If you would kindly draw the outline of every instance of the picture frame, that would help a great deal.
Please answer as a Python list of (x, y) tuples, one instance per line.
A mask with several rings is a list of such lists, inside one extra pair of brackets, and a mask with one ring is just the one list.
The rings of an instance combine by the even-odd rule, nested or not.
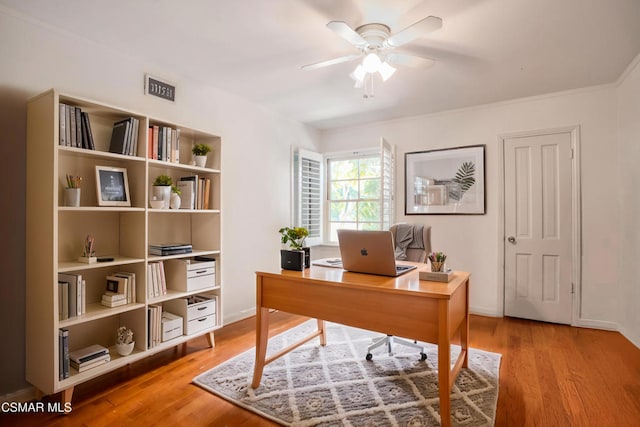
[(485, 214), (486, 197), (485, 192), (485, 145), (474, 145), (469, 146), (405, 153), (405, 215), (452, 214)]
[(131, 207), (131, 202), (126, 168), (95, 165), (96, 175), (96, 185), (98, 206), (116, 206)]

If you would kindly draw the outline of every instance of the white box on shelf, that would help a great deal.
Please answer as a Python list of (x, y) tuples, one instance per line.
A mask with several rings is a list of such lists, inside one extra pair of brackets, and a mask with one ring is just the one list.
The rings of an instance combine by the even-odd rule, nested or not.
[(214, 287), (216, 282), (215, 260), (207, 261), (197, 261), (190, 259), (172, 259), (165, 261), (165, 267), (167, 278), (167, 284), (168, 288), (180, 291), (187, 292)]
[(167, 341), (173, 338), (183, 335), (183, 321), (182, 317), (181, 317), (169, 312), (163, 311), (162, 316), (162, 342)]
[(169, 311), (183, 318), (183, 327), (185, 335), (189, 335), (204, 329), (216, 326), (217, 299), (217, 295), (207, 294), (201, 294), (193, 296), (171, 300), (164, 302), (164, 307)]

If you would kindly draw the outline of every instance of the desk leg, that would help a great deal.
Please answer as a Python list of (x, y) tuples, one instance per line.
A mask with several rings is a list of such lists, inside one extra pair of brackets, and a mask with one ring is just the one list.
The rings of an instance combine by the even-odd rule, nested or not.
[(256, 348), (254, 369), (254, 373), (251, 387), (256, 388), (259, 386), (265, 364), (266, 352), (267, 349), (269, 320), (269, 308), (259, 308), (256, 317), (257, 321), (256, 328)]
[(449, 332), (449, 310), (448, 301), (444, 300), (439, 300), (439, 311), (438, 315), (439, 319), (438, 346), (438, 378), (441, 424), (444, 427), (449, 427), (451, 422), (450, 418), (451, 406), (450, 398), (451, 388), (451, 348)]
[(317, 323), (318, 331), (320, 331), (320, 336), (319, 334), (320, 342), (321, 346), (326, 346), (326, 334), (325, 321), (323, 320), (317, 319)]
[(468, 344), (469, 336), (469, 326), (470, 322), (469, 311), (469, 280), (467, 280), (465, 284), (465, 316), (463, 322), (461, 326), (461, 349), (464, 353), (464, 357), (462, 367), (467, 368), (468, 366), (468, 358), (469, 348)]

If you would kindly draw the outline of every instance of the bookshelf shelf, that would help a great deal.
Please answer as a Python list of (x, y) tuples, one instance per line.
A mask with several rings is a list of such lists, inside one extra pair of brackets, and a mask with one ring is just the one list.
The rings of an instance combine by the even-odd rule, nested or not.
[[(206, 132), (163, 121), (126, 109), (50, 90), (31, 99), (27, 106), (27, 242), (26, 335), (26, 379), (44, 395), (60, 392), (65, 403), (71, 400), (74, 386), (201, 335), (206, 335), (213, 346), (213, 332), (222, 326), (221, 241), (221, 138)], [(150, 334), (156, 334), (159, 329), (148, 315), (159, 305), (164, 307), (170, 301), (206, 292), (215, 297), (215, 323), (192, 335), (183, 335), (166, 342), (149, 342)], [(169, 282), (167, 294), (152, 299), (147, 289), (154, 263), (173, 259), (189, 259), (198, 256), (214, 257), (216, 263), (210, 286), (187, 292), (173, 290)], [(175, 181), (196, 177), (206, 184), (208, 191), (197, 193), (199, 205), (208, 209), (151, 209), (152, 183), (159, 174), (168, 174)], [(97, 165), (127, 170), (131, 206), (98, 206)], [(111, 361), (82, 372), (70, 369), (65, 379), (62, 364), (65, 345), (71, 352), (95, 344), (109, 348)], [(114, 307), (104, 306), (101, 301), (107, 287), (107, 275), (128, 274), (128, 304)], [(173, 135), (173, 158), (180, 162), (169, 162), (151, 158), (155, 126), (163, 126), (167, 135)], [(167, 241), (189, 242), (193, 248), (192, 253), (168, 256), (153, 256), (148, 253), (149, 244)], [(114, 124), (123, 121), (130, 122), (131, 149), (121, 150), (131, 155), (110, 152)], [(115, 350), (116, 330), (124, 325), (132, 329), (136, 344), (132, 354), (122, 357)], [(65, 206), (64, 193), (67, 175), (83, 177), (79, 207)], [(191, 147), (199, 142), (213, 147), (205, 168), (192, 165)], [(85, 238), (90, 235), (95, 239), (95, 256), (113, 259), (89, 264), (77, 261), (84, 251)], [(70, 285), (67, 293), (61, 284), (73, 276), (75, 293)], [(76, 122), (80, 127), (68, 127), (71, 111), (75, 111)], [(74, 146), (70, 137), (71, 129), (76, 129)], [(68, 338), (58, 338), (62, 331), (68, 332)]]

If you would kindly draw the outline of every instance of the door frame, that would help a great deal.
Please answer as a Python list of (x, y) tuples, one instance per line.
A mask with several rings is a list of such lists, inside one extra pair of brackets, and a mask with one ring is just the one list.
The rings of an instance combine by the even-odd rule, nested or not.
[(572, 301), (572, 307), (571, 326), (577, 326), (581, 317), (581, 263), (582, 257), (581, 212), (580, 125), (507, 133), (498, 135), (499, 145), (498, 230), (498, 272), (498, 302), (498, 311), (503, 317), (505, 312), (505, 253), (506, 241), (505, 222), (506, 216), (505, 193), (505, 158), (506, 140), (512, 138), (539, 136), (561, 133), (570, 133), (572, 154), (571, 165), (571, 173), (572, 181), (571, 185), (572, 211), (572, 237), (571, 276), (573, 296)]

